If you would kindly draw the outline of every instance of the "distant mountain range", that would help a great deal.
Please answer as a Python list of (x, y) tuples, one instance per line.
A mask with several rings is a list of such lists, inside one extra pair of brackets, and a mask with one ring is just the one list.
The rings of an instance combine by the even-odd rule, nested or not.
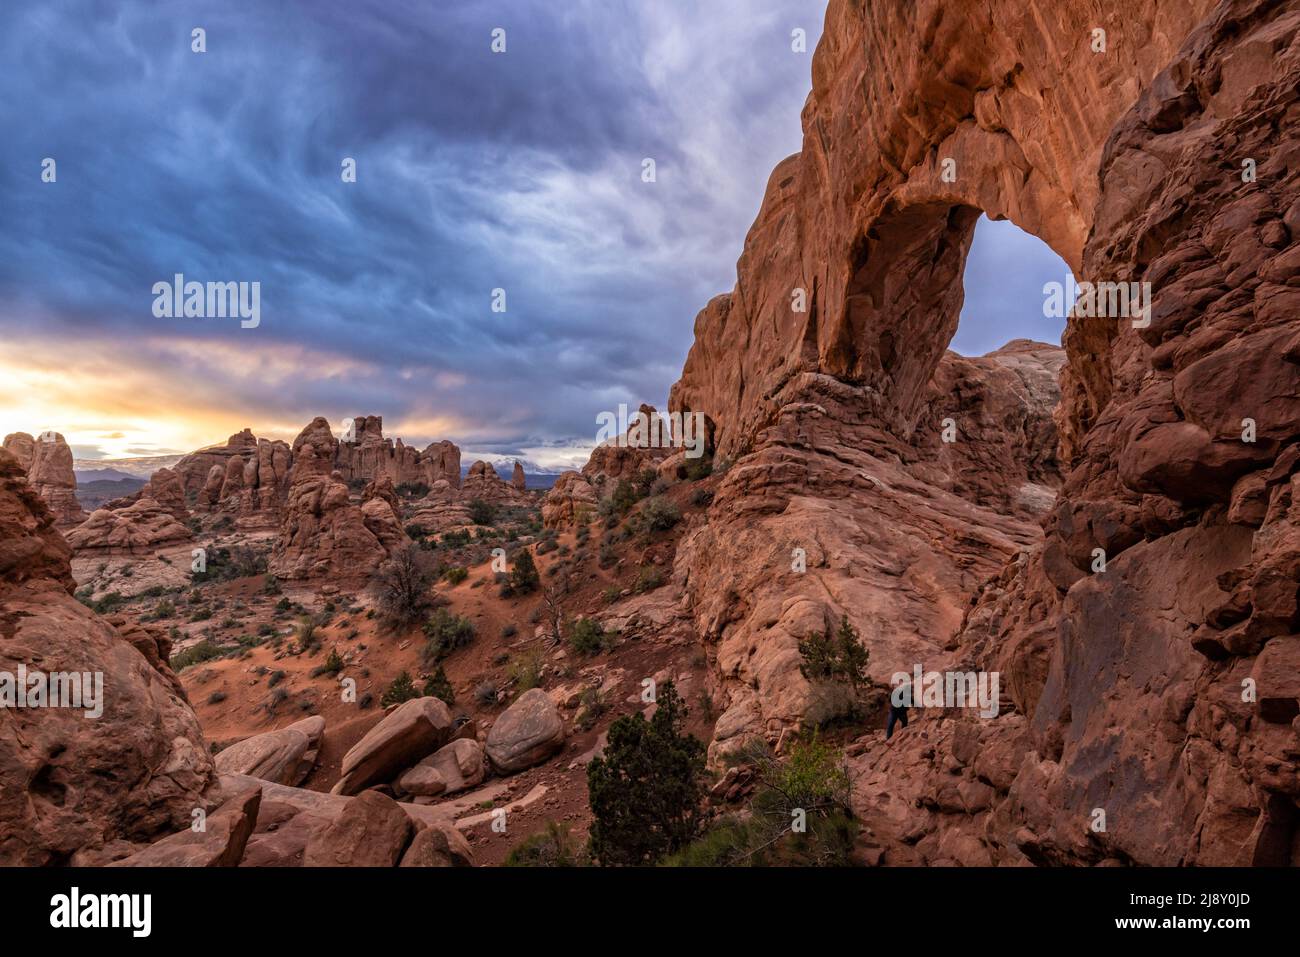
[(96, 481), (100, 480), (115, 481), (126, 478), (147, 480), (158, 468), (174, 466), (183, 456), (179, 455), (167, 455), (132, 458), (104, 459), (74, 459), (74, 473), (79, 484), (84, 481)]

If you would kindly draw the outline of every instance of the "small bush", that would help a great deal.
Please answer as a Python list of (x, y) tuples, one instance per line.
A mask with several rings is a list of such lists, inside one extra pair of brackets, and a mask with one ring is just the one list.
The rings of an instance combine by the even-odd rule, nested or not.
[(596, 619), (583, 617), (569, 623), (565, 630), (569, 644), (578, 654), (592, 656), (611, 649), (613, 643), (614, 633), (608, 632)]
[(227, 651), (206, 638), (171, 656), (170, 662), (172, 669), (178, 673), (190, 666), (223, 657)]
[(454, 566), (444, 570), (444, 578), (450, 585), (454, 586), (464, 582), (467, 578), (469, 573), (467, 568), (462, 566)]
[(496, 510), (493, 505), (479, 499), (475, 499), (470, 502), (468, 510), (471, 521), (477, 526), (489, 526), (494, 523), (496, 516)]
[(546, 830), (534, 834), (525, 839), (510, 851), (504, 863), (507, 867), (565, 867), (584, 866), (589, 863), (583, 850), (570, 835), (570, 826), (564, 822), (548, 821)]
[(466, 646), (474, 640), (474, 630), (473, 625), (468, 618), (457, 616), (444, 608), (439, 610), (424, 624), (424, 631), (427, 640), (423, 658), (427, 664), (438, 662), (459, 648)]
[(338, 674), (344, 668), (344, 662), (337, 652), (337, 650), (332, 648), (324, 663), (316, 667), (311, 673), (313, 678), (328, 675), (333, 676)]
[(227, 696), (224, 691), (217, 690), (213, 692), (208, 696), (207, 703), (210, 705), (218, 704), (226, 700)]
[(455, 697), (454, 690), (441, 665), (440, 664), (434, 674), (426, 680), (423, 692), (424, 696), (430, 696), (440, 699), (450, 707), (455, 705)]
[(538, 571), (530, 551), (526, 546), (517, 550), (514, 560), (513, 566), (510, 572), (509, 584), (512, 591), (520, 593), (530, 593), (536, 590), (540, 583)]
[(610, 500), (610, 507), (615, 515), (626, 515), (638, 500), (637, 492), (633, 484), (625, 479), (620, 479)]
[(419, 697), (411, 677), (407, 671), (403, 670), (394, 679), (382, 695), (380, 699), (380, 705), (386, 708), (394, 704), (398, 704)]
[(640, 513), (647, 529), (653, 532), (669, 531), (681, 520), (681, 514), (679, 508), (673, 503), (660, 497), (649, 498), (642, 506)]
[(642, 568), (633, 586), (633, 590), (639, 594), (646, 593), (660, 587), (664, 584), (664, 574), (659, 567), (651, 565)]
[(507, 676), (513, 683), (516, 691), (521, 693), (540, 686), (542, 682), (543, 659), (540, 649), (533, 649), (510, 660), (507, 670)]
[(694, 458), (686, 457), (685, 474), (688, 481), (698, 481), (711, 475), (714, 469), (712, 457), (705, 455)]

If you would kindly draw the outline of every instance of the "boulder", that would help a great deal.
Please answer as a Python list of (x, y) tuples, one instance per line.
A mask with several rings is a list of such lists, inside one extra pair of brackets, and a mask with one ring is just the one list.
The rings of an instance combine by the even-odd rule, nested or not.
[(192, 827), (163, 839), (124, 859), (114, 862), (109, 866), (126, 867), (234, 867), (240, 864), (247, 843), (257, 823), (262, 793), (260, 788), (250, 788), (234, 796), (219, 806), (217, 810), (203, 818), (202, 829), (197, 831)]
[(487, 769), (483, 747), (477, 741), (470, 738), (457, 738), (424, 759), (400, 776), (397, 782), (399, 788), (412, 795), (429, 796), (455, 793), (480, 784), (485, 778)]
[(409, 818), (393, 799), (377, 791), (369, 790), (353, 798), (336, 818), (319, 824), (310, 835), (304, 852), (303, 867), (391, 867), (397, 865), (410, 842), (414, 826)]
[(215, 765), (218, 772), (224, 774), (241, 774), (295, 787), (303, 781), (315, 765), (321, 738), (325, 728), (324, 717), (314, 715), (281, 729), (251, 736), (224, 749), (215, 756)]
[(486, 740), (486, 753), (497, 773), (507, 775), (524, 770), (547, 759), (562, 747), (565, 735), (563, 721), (553, 700), (541, 688), (533, 688), (522, 695), (493, 723)]
[(402, 703), (392, 710), (344, 755), (341, 767), (341, 777), (331, 790), (334, 795), (354, 795), (372, 785), (391, 781), (401, 772), (435, 751), (448, 741), (452, 734), (452, 717), (448, 708), (440, 699), (425, 696)]
[(443, 824), (432, 824), (418, 831), (401, 859), (399, 867), (473, 867), (473, 854), (466, 839), (454, 827)]

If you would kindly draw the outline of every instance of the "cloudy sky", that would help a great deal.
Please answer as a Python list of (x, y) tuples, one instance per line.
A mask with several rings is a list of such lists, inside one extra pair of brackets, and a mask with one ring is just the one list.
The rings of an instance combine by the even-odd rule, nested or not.
[[(685, 358), (697, 309), (734, 283), (734, 265), (772, 165), (800, 146), (799, 113), (810, 87), (811, 54), (791, 51), (791, 30), (805, 29), (810, 52), (821, 30), (821, 0), (567, 0), (295, 0), (196, 2), (48, 0), (0, 7), (0, 432), (57, 429), (87, 458), (189, 451), (250, 425), (258, 435), (290, 439), (314, 416), (384, 415), (386, 432), (417, 444), (450, 437), (473, 455), (515, 456), (552, 468), (586, 460), (598, 411), (646, 401), (662, 406)], [(1019, 334), (1055, 341), (1060, 328), (1005, 308), (1008, 268), (1035, 291), (1065, 269), (1045, 247), (1006, 224), (981, 223), (967, 278), (969, 308), (954, 348), (982, 353)], [(155, 318), (153, 286), (179, 273), (188, 280), (261, 283), (261, 324), (245, 330), (236, 319)], [(192, 52), (194, 28), (206, 30), (206, 53)], [(495, 28), (505, 29), (506, 53), (490, 49)], [(505, 289), (506, 312), (492, 311), (493, 289)], [(343, 182), (342, 163), (356, 160), (356, 183)], [(656, 160), (656, 182), (641, 179), (646, 157)], [(41, 181), (45, 158), (55, 160), (56, 181)]]

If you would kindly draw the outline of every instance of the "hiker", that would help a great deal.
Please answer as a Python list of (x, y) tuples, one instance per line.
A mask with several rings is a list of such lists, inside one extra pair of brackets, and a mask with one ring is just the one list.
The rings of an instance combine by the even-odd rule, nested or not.
[(886, 740), (889, 740), (892, 736), (896, 722), (906, 729), (908, 722), (907, 712), (912, 703), (912, 689), (910, 681), (905, 680), (891, 691), (886, 731)]

